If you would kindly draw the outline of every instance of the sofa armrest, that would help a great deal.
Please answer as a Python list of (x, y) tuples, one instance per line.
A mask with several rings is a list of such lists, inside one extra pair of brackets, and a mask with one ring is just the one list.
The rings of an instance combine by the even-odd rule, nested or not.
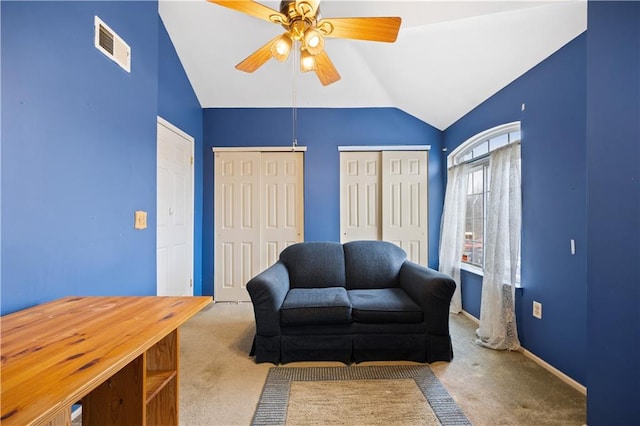
[(256, 334), (263, 336), (275, 336), (280, 335), (280, 308), (289, 289), (289, 274), (287, 269), (284, 264), (279, 261), (253, 278), (247, 284), (247, 288), (253, 304), (255, 320), (256, 320)]
[(432, 335), (449, 336), (449, 309), (452, 296), (456, 287), (455, 281), (450, 277), (440, 272), (409, 261), (405, 261), (400, 270), (400, 285), (414, 301), (422, 307), (424, 312), (426, 325), (428, 334)]

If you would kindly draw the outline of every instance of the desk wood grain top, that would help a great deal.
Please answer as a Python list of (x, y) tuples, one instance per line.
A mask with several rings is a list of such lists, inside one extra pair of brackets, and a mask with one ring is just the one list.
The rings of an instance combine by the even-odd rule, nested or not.
[(0, 371), (0, 421), (3, 426), (37, 424), (73, 404), (194, 315), (211, 302), (212, 297), (75, 297), (65, 298), (0, 317), (1, 340), (0, 347), (1, 366)]

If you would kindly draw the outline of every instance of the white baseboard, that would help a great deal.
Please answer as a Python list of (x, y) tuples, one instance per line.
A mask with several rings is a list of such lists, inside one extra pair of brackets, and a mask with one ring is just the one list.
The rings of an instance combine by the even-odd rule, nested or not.
[[(522, 354), (553, 374), (561, 380), (569, 385), (584, 395), (588, 394), (587, 393), (587, 388), (561, 371), (551, 365), (531, 352), (521, 347), (519, 350)], [(459, 312), (469, 319), (479, 325), (479, 319), (475, 317), (466, 311), (462, 310), (463, 311)]]
[(469, 313), (463, 310), (461, 310), (460, 313), (469, 319), (477, 324), (479, 324), (479, 319), (475, 317)]
[(72, 411), (71, 416), (71, 421), (72, 421), (79, 417), (82, 413), (82, 408), (81, 406), (74, 410)]
[(587, 388), (575, 380), (546, 362), (534, 354), (527, 350), (521, 347), (519, 351), (539, 365), (541, 366), (578, 391), (585, 395), (587, 394)]

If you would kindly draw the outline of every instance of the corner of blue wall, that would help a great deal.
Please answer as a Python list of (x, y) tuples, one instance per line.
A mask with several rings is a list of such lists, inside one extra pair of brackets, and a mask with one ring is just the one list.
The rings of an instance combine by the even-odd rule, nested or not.
[(591, 425), (640, 425), (640, 285), (640, 248), (639, 244), (640, 230), (640, 78), (640, 3), (620, 1), (588, 1), (587, 97), (586, 169), (588, 219), (587, 224), (587, 275), (586, 290), (589, 295), (587, 310), (587, 329), (588, 335), (587, 422)]

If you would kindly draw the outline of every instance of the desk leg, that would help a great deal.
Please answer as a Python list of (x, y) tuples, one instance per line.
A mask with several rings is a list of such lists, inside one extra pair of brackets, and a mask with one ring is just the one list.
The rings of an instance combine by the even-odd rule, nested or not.
[(146, 424), (145, 413), (144, 370), (144, 354), (134, 360), (83, 398), (82, 403), (82, 426), (108, 425), (121, 426), (142, 425)]
[(44, 426), (71, 426), (71, 408), (66, 408), (53, 417), (53, 418), (44, 424)]
[(178, 343), (178, 330), (176, 329), (161, 340), (146, 352), (146, 369), (147, 409), (146, 414), (147, 426), (178, 426), (178, 358), (179, 354)]

